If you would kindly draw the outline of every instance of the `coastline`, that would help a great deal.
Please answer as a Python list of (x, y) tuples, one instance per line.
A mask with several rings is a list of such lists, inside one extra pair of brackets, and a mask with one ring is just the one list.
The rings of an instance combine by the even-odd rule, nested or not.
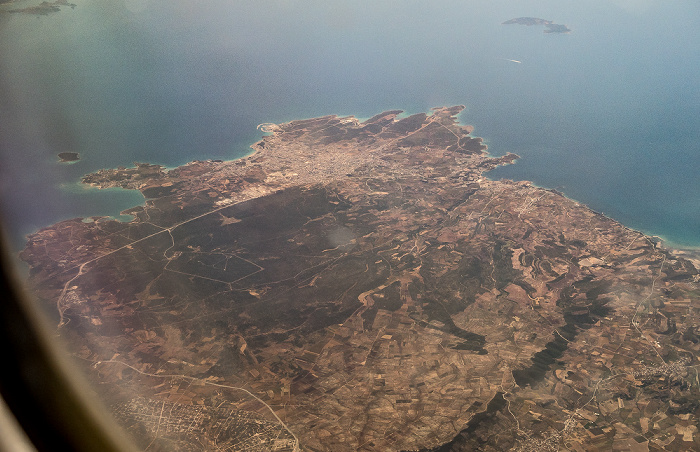
[[(160, 166), (165, 173), (184, 167), (199, 163), (221, 163), (228, 164), (245, 160), (257, 158), (264, 149), (264, 142), (266, 137), (274, 137), (282, 125), (311, 120), (328, 119), (348, 120), (360, 124), (372, 118), (358, 118), (353, 115), (328, 114), (320, 117), (297, 118), (279, 123), (261, 123), (255, 128), (262, 133), (256, 141), (247, 146), (248, 153), (229, 159), (190, 160), (182, 164), (174, 166)], [(492, 181), (509, 180), (529, 185), (561, 196), (589, 210), (595, 214), (615, 222), (632, 232), (638, 233), (654, 243), (659, 247), (671, 252), (679, 252), (693, 256), (700, 256), (700, 245), (694, 246), (688, 246), (674, 242), (659, 234), (645, 231), (628, 225), (624, 222), (595, 209), (586, 203), (568, 195), (561, 190), (537, 184), (530, 180), (516, 180), (505, 178), (496, 179), (490, 176), (491, 170), (483, 173), (483, 177)], [(48, 224), (42, 226), (25, 235), (25, 242), (28, 235), (60, 222), (76, 218), (88, 219), (93, 218), (111, 218), (117, 221), (126, 222), (133, 220), (133, 215), (126, 215), (122, 212), (145, 205), (147, 199), (138, 187), (107, 187), (86, 183), (82, 179), (92, 173), (82, 174), (79, 180), (69, 184), (62, 184), (60, 189), (75, 193), (88, 193), (90, 189), (95, 188), (101, 191), (113, 191), (117, 193), (126, 193), (121, 190), (133, 190), (139, 193), (139, 202), (118, 210), (119, 215), (111, 214), (101, 214), (69, 215)], [(472, 135), (476, 129), (474, 125), (461, 121), (461, 117), (466, 111), (465, 105), (458, 105), (463, 109), (456, 116), (456, 124), (468, 130), (472, 138), (480, 139), (483, 146), (483, 154), (490, 158), (496, 159), (504, 156), (491, 153), (484, 137), (479, 137)], [(436, 108), (432, 108), (427, 112), (409, 113), (402, 110), (397, 115), (397, 119), (402, 119), (415, 114), (426, 113), (429, 117), (434, 114)], [(521, 157), (517, 154), (513, 154), (516, 158), (509, 162), (500, 163), (497, 167), (516, 164)], [(110, 171), (114, 168), (105, 168), (98, 171)], [(391, 112), (400, 110), (389, 109), (382, 112)], [(70, 161), (61, 163), (71, 164), (76, 162)], [(264, 130), (269, 126), (271, 130)], [(122, 218), (127, 216), (131, 219)]]
[[(454, 117), (454, 124), (465, 130), (470, 138), (478, 140), (483, 149), (479, 151), (482, 156), (494, 162), (495, 167), (512, 163), (521, 157), (515, 154), (507, 154), (503, 156), (494, 156), (490, 154), (483, 138), (474, 136), (475, 126), (460, 121), (460, 116), (465, 112), (466, 106), (462, 104), (449, 107), (432, 107), (427, 112), (409, 113), (400, 109), (383, 110), (380, 114), (366, 118), (358, 118), (353, 115), (330, 114), (317, 117), (297, 118), (281, 123), (261, 123), (255, 128), (264, 134), (246, 148), (250, 151), (236, 158), (226, 159), (189, 160), (183, 164), (171, 167), (157, 164), (135, 162), (133, 167), (102, 168), (94, 172), (81, 175), (78, 180), (60, 185), (58, 190), (81, 196), (95, 197), (117, 192), (120, 196), (137, 196), (138, 199), (128, 200), (115, 208), (119, 215), (115, 215), (111, 205), (105, 213), (98, 213), (104, 204), (100, 202), (100, 208), (90, 211), (62, 215), (46, 224), (23, 231), (17, 247), (13, 247), (14, 254), (18, 254), (26, 247), (29, 237), (63, 222), (78, 219), (88, 222), (92, 219), (111, 219), (123, 223), (127, 223), (133, 220), (136, 216), (124, 212), (144, 207), (148, 199), (139, 186), (117, 185), (102, 185), (98, 182), (85, 182), (87, 177), (95, 174), (137, 170), (141, 167), (158, 167), (163, 174), (200, 164), (232, 164), (248, 160), (254, 162), (265, 149), (265, 140), (275, 136), (278, 132), (282, 132), (281, 126), (310, 121), (329, 120), (337, 120), (342, 124), (352, 123), (359, 125), (384, 115), (389, 115), (397, 121), (413, 116), (424, 114), (429, 118), (444, 109), (457, 109), (458, 113)], [(84, 202), (77, 202), (72, 204), (82, 206)], [(139, 193), (131, 195), (131, 191)], [(505, 157), (511, 158), (506, 162)]]
[[(405, 435), (397, 450), (416, 450), (464, 440), (460, 428), (470, 431), (471, 407), (487, 404), (500, 389), (509, 391), (509, 402), (519, 411), (532, 390), (552, 394), (562, 365), (572, 369), (576, 362), (588, 370), (576, 392), (581, 395), (610, 370), (591, 353), (589, 328), (596, 337), (619, 331), (622, 323), (645, 331), (635, 349), (656, 343), (666, 356), (677, 346), (650, 322), (635, 323), (653, 294), (668, 305), (664, 319), (693, 299), (698, 272), (689, 260), (659, 249), (654, 239), (552, 189), (485, 175), (496, 166), (514, 162), (516, 154), (492, 157), (481, 140), (454, 119), (461, 107), (443, 107), (431, 118), (424, 113), (397, 119), (397, 111), (383, 112), (360, 124), (352, 117), (325, 116), (264, 127), (270, 134), (252, 145), (249, 156), (233, 160), (197, 160), (170, 170), (143, 163), (87, 175), (83, 185), (137, 189), (148, 199), (144, 205), (127, 210), (137, 218), (130, 224), (73, 220), (60, 223), (33, 236), (21, 256), (31, 267), (29, 277), (45, 300), (55, 301), (61, 327), (76, 333), (84, 357), (103, 363), (117, 350), (126, 350), (120, 360), (155, 377), (161, 369), (169, 375), (211, 373), (218, 385), (233, 385), (224, 352), (185, 370), (178, 363), (213, 340), (228, 343), (230, 336), (218, 332), (208, 318), (228, 313), (237, 335), (231, 347), (260, 358), (240, 364), (256, 372), (241, 373), (242, 384), (274, 401), (290, 401), (289, 425), (301, 441), (320, 450), (330, 444), (360, 444), (368, 438), (358, 426), (332, 420), (321, 425), (334, 439), (320, 435), (317, 420), (342, 405), (338, 419), (353, 419), (375, 403), (374, 380), (363, 379), (368, 371), (382, 375), (382, 384), (393, 391), (378, 395), (388, 401), (411, 380), (421, 397), (403, 396), (400, 403), (415, 409), (447, 401), (457, 407), (450, 427), (441, 412), (420, 411), (420, 419), (435, 436)], [(161, 381), (143, 381), (143, 386), (119, 395), (120, 375), (107, 368), (93, 375), (97, 383), (115, 384), (113, 398), (144, 396), (145, 404), (129, 405), (124, 422), (139, 422), (139, 415), (160, 399), (149, 391)], [(357, 381), (358, 403), (335, 405), (346, 398), (338, 371)], [(172, 321), (175, 331), (194, 331), (188, 344), (172, 343), (172, 331), (161, 332), (160, 325)], [(646, 363), (627, 353), (615, 366), (634, 372)], [(392, 409), (372, 413), (377, 422), (394, 422), (398, 413)], [(560, 406), (578, 404), (579, 395), (555, 394)], [(190, 396), (199, 405), (207, 405), (213, 394), (198, 391)], [(318, 388), (337, 397), (326, 404), (316, 404)], [(297, 362), (316, 368), (314, 378), (304, 380), (305, 370)], [(376, 433), (377, 449), (387, 449), (382, 433)], [(280, 384), (291, 376), (297, 382), (280, 392)], [(614, 388), (601, 387), (602, 397), (615, 397)], [(436, 390), (458, 381), (449, 395)], [(681, 331), (693, 319), (677, 318)], [(529, 418), (520, 418), (524, 431), (531, 430)], [(478, 392), (471, 381), (479, 374)], [(138, 329), (122, 329), (141, 321)], [(656, 342), (644, 343), (650, 333)], [(171, 344), (167, 351), (156, 344)]]
[[(545, 190), (559, 195), (581, 206), (586, 208), (595, 214), (610, 220), (614, 221), (632, 232), (636, 232), (642, 235), (646, 238), (654, 242), (656, 246), (673, 253), (680, 252), (700, 256), (700, 245), (694, 246), (683, 245), (672, 241), (660, 234), (645, 231), (641, 229), (630, 226), (623, 221), (611, 216), (606, 215), (604, 212), (596, 210), (588, 204), (568, 195), (564, 192), (558, 189), (537, 184), (530, 180), (517, 180), (505, 178), (496, 179), (489, 176), (490, 171), (484, 173), (484, 176), (493, 181), (508, 180), (519, 183), (527, 183), (533, 187)], [(511, 164), (518, 163), (515, 159)]]
[[(126, 215), (122, 212), (145, 205), (147, 199), (138, 187), (107, 187), (86, 183), (82, 179), (92, 173), (83, 174), (76, 182), (61, 185), (60, 189), (70, 193), (76, 193), (82, 195), (90, 192), (92, 188), (96, 188), (102, 192), (110, 192), (124, 194), (131, 190), (138, 192), (139, 199), (119, 203), (118, 216), (110, 206), (105, 214), (101, 209), (88, 211), (84, 213), (65, 216), (23, 234), (23, 248), (29, 235), (60, 222), (76, 218), (88, 219), (93, 218), (110, 218), (120, 222), (128, 222), (134, 219), (133, 215)], [(246, 147), (248, 153), (229, 159), (190, 160), (182, 164), (173, 166), (160, 166), (165, 173), (184, 167), (203, 162), (231, 164), (249, 159), (254, 160), (261, 154), (266, 137), (274, 137), (282, 125), (311, 120), (326, 119), (333, 119), (346, 120), (359, 124), (363, 123), (372, 117), (358, 118), (353, 115), (328, 114), (320, 117), (296, 118), (280, 123), (261, 123), (255, 128), (263, 135), (258, 135), (257, 139)], [(517, 180), (517, 182), (527, 184), (559, 195), (579, 205), (583, 206), (595, 214), (616, 222), (632, 232), (638, 233), (647, 239), (652, 241), (659, 247), (670, 252), (679, 252), (692, 256), (700, 256), (700, 246), (688, 246), (671, 241), (662, 235), (631, 226), (620, 220), (595, 209), (586, 203), (568, 195), (561, 190), (537, 184), (530, 180)], [(502, 157), (491, 153), (484, 137), (474, 136), (475, 126), (461, 120), (461, 116), (467, 111), (465, 105), (458, 105), (463, 109), (455, 116), (456, 124), (468, 130), (472, 138), (480, 139), (484, 148), (482, 152), (487, 157), (495, 159)], [(436, 108), (432, 108), (427, 112), (410, 113), (399, 109), (382, 110), (384, 113), (398, 111), (397, 119), (402, 119), (415, 114), (425, 113), (429, 117), (435, 113)], [(505, 180), (513, 180), (506, 178), (497, 179), (490, 176), (491, 171), (486, 171), (482, 176), (492, 181)], [(522, 156), (515, 154), (516, 158), (512, 161), (499, 164), (498, 167), (515, 164)], [(114, 168), (105, 168), (98, 171), (110, 171)], [(72, 164), (76, 161), (69, 161), (62, 164)]]

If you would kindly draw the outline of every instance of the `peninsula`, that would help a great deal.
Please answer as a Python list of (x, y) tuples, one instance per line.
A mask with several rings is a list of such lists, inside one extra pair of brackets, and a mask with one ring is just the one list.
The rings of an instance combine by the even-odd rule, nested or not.
[(269, 134), (252, 146), (255, 153), (237, 161), (197, 161), (172, 169), (141, 163), (132, 168), (107, 169), (83, 177), (86, 184), (141, 190), (147, 202), (126, 211), (135, 219), (125, 224), (106, 218), (66, 220), (32, 234), (21, 256), (30, 266), (29, 284), (42, 306), (55, 315), (58, 330), (97, 391), (138, 446), (149, 450), (342, 451), (437, 451), (504, 450), (531, 451), (632, 449), (681, 451), (700, 449), (698, 359), (700, 351), (698, 262), (659, 247), (652, 239), (555, 192), (521, 182), (487, 179), (486, 171), (515, 161), (517, 155), (489, 156), (483, 141), (455, 119), (464, 107), (457, 105), (404, 117), (399, 110), (383, 112), (369, 119), (329, 116), (260, 126)]

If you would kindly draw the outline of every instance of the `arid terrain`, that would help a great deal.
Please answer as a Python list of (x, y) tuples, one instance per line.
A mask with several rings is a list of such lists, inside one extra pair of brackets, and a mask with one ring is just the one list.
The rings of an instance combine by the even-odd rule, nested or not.
[(393, 110), (366, 120), (332, 116), (260, 126), (268, 135), (254, 145), (253, 155), (236, 161), (196, 161), (172, 170), (144, 163), (85, 175), (83, 182), (98, 187), (118, 186), (142, 191), (147, 203), (124, 212), (136, 217), (126, 224), (105, 217), (63, 221), (32, 234), (21, 256), (30, 266), (29, 284), (46, 310), (55, 314), (59, 332), (109, 407), (140, 448), (149, 450), (462, 451), (699, 450), (700, 383), (698, 377), (700, 286), (697, 260), (689, 254), (665, 250), (654, 240), (555, 192), (523, 182), (489, 180), (483, 173), (518, 158), (512, 154), (496, 158), (456, 118), (463, 106), (403, 117)]

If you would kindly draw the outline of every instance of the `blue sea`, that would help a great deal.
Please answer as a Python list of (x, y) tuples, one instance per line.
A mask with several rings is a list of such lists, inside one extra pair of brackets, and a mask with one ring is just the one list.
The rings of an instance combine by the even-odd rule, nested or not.
[[(260, 2), (217, 0), (155, 2), (147, 0), (71, 0), (77, 6), (44, 16), (0, 12), (0, 206), (9, 238), (19, 251), (27, 234), (63, 219), (99, 215), (118, 216), (120, 211), (144, 201), (137, 191), (88, 189), (79, 185), (81, 175), (100, 169), (147, 161), (173, 167), (195, 159), (233, 159), (248, 154), (250, 145), (260, 138), (256, 124), (333, 114), (367, 117), (391, 108), (420, 113), (438, 105), (467, 105), (459, 120), (475, 126), (474, 134), (484, 138), (494, 156), (513, 151), (522, 157), (516, 164), (493, 171), (491, 177), (533, 181), (537, 185), (554, 188), (631, 227), (662, 237), (673, 246), (700, 247), (700, 42), (700, 6), (696, 1), (618, 0), (423, 1), (403, 0), (341, 2), (280, 0)], [(524, 16), (539, 17), (570, 27), (570, 34), (545, 34), (543, 26), (501, 25), (508, 19)], [(82, 159), (73, 164), (58, 164), (59, 152), (79, 152)], [(12, 3), (11, 8), (39, 4), (38, 0)]]

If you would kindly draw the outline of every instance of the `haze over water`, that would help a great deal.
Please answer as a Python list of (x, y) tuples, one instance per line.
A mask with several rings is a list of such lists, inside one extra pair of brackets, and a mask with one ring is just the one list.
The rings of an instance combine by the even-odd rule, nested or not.
[[(529, 180), (541, 186), (555, 188), (626, 225), (684, 246), (700, 246), (700, 83), (696, 73), (700, 63), (699, 7), (695, 1), (527, 1), (346, 2), (298, 1), (236, 2), (220, 0), (155, 2), (143, 1), (72, 0), (78, 7), (39, 17), (17, 14), (0, 14), (0, 204), (15, 246), (20, 249), (24, 235), (62, 219), (93, 215), (117, 215), (119, 211), (144, 201), (137, 191), (82, 189), (76, 185), (83, 174), (136, 161), (176, 166), (195, 159), (233, 159), (249, 153), (248, 146), (259, 138), (256, 124), (333, 114), (367, 117), (390, 108), (420, 113), (436, 106), (466, 104), (461, 120), (476, 127), (474, 135), (484, 137), (493, 155), (514, 152), (523, 157), (516, 165), (496, 169), (490, 176)], [(523, 16), (539, 17), (569, 26), (571, 34), (544, 34), (544, 28), (500, 24), (505, 20)], [(70, 165), (56, 163), (59, 152), (79, 152), (82, 160)]]

